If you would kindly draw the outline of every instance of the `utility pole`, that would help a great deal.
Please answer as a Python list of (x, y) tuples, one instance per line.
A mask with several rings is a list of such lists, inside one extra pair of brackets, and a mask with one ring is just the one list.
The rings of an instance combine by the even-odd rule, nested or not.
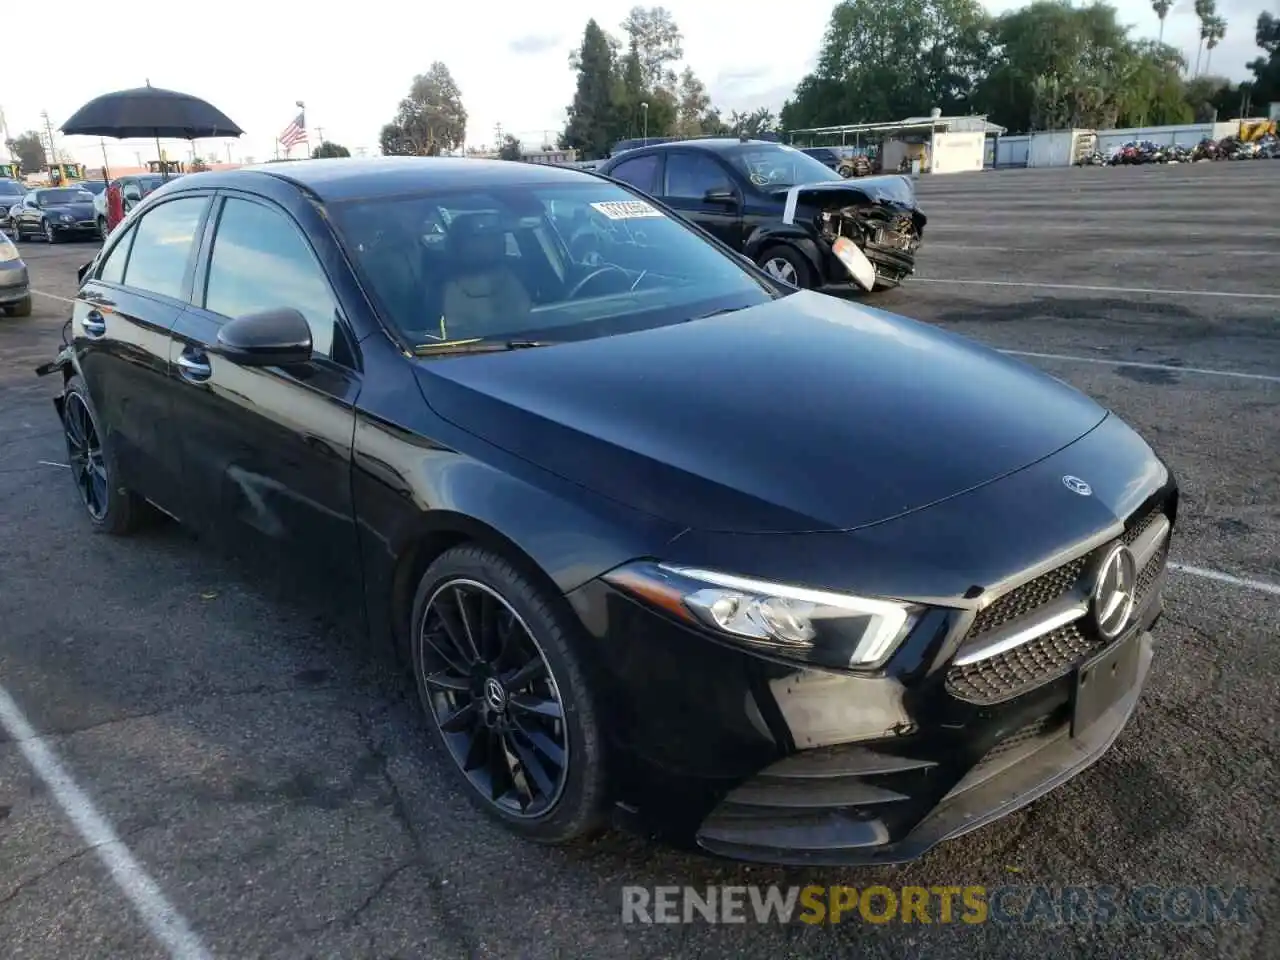
[(316, 126), (317, 136), (317, 146), (324, 143), (323, 127)]
[(503, 136), (502, 125), (500, 122), (495, 124), (495, 149), (500, 150), (503, 144)]
[(42, 110), (41, 115), (44, 123), (48, 144), (48, 155), (46, 159), (46, 163), (56, 163), (58, 159), (56, 153), (56, 146), (54, 140), (53, 131), (47, 110)]

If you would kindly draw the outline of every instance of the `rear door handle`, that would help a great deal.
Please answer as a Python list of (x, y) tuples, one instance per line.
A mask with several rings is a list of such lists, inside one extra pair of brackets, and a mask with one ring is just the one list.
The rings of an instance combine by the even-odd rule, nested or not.
[(192, 350), (189, 348), (178, 356), (176, 362), (181, 376), (190, 382), (199, 383), (207, 381), (211, 375), (211, 367), (205, 355), (201, 352)]
[(102, 314), (97, 309), (91, 309), (86, 315), (82, 317), (80, 323), (87, 336), (94, 338), (98, 338), (106, 335), (106, 325)]

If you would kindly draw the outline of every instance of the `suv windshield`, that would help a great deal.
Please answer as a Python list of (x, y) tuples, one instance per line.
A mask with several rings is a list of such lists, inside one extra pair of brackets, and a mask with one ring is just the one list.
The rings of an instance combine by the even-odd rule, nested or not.
[(845, 179), (839, 173), (829, 168), (819, 160), (797, 149), (784, 145), (761, 144), (748, 146), (730, 152), (729, 160), (757, 186), (789, 186)]
[(47, 206), (76, 203), (93, 202), (93, 195), (78, 188), (42, 190), (37, 194), (40, 204)]
[(330, 205), (330, 216), (359, 273), (387, 319), (413, 344), (422, 346), (464, 340), (583, 339), (639, 330), (766, 302), (782, 295), (736, 259), (644, 200), (616, 185), (593, 180), (579, 184), (517, 184), (484, 189), (347, 201)]

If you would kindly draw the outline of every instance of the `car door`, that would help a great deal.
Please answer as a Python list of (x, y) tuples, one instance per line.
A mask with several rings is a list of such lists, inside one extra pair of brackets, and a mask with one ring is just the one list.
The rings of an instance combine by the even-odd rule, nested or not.
[(175, 450), (169, 377), (170, 332), (186, 304), (193, 277), (196, 251), (213, 195), (207, 193), (177, 197), (155, 205), (110, 242), (86, 278), (72, 307), (72, 327), (78, 367), (90, 392), (101, 429), (105, 431), (123, 483), (171, 514), (181, 509), (181, 462)]
[[(287, 554), (295, 566), (325, 577), (326, 590), (338, 595), (359, 591), (359, 555), (351, 499), (351, 453), (355, 424), (354, 404), (361, 386), (355, 341), (341, 315), (338, 297), (311, 243), (287, 210), (267, 200), (242, 193), (223, 194), (207, 229), (193, 303), (177, 321), (170, 356), (176, 419), (181, 428), (187, 506), (207, 534), (233, 550)], [(216, 353), (218, 330), (235, 317), (281, 307), (300, 310), (312, 328), (313, 356), (310, 363), (291, 369), (244, 366)]]
[(38, 193), (34, 191), (24, 196), (20, 214), (21, 233), (28, 236), (39, 229), (42, 215), (39, 205)]
[(684, 150), (669, 150), (666, 154), (660, 197), (668, 206), (684, 215), (737, 251), (743, 249), (742, 194), (727, 167), (714, 155), (706, 151)]

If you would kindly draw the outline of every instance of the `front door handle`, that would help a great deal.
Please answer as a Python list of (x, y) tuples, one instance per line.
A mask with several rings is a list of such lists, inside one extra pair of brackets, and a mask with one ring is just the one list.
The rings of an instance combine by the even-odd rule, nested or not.
[(211, 367), (206, 357), (201, 353), (185, 351), (177, 357), (176, 362), (181, 376), (188, 381), (198, 383), (207, 381), (211, 375)]
[(92, 309), (86, 315), (81, 318), (81, 325), (87, 336), (94, 338), (98, 338), (106, 335), (106, 325), (102, 314), (97, 309)]

